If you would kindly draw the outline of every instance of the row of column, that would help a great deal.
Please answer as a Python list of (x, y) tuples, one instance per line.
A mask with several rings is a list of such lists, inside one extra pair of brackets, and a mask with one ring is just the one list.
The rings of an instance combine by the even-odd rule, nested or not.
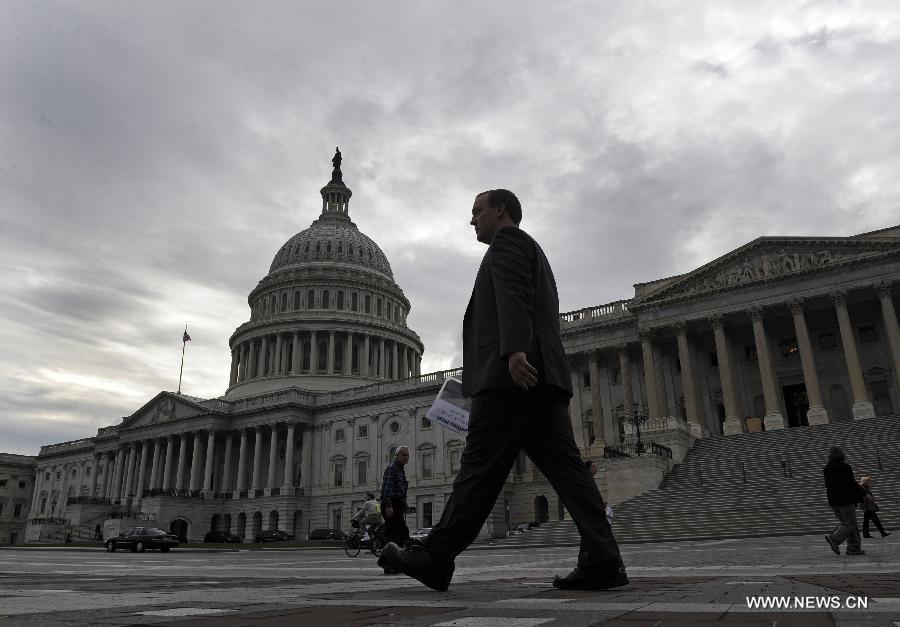
[[(284, 374), (320, 374), (352, 376), (354, 349), (358, 352), (357, 372), (359, 376), (394, 380), (420, 375), (421, 357), (415, 348), (398, 341), (368, 334), (340, 333), (333, 331), (312, 331), (307, 334), (302, 332), (280, 333), (247, 340), (233, 347), (229, 386), (251, 379)], [(327, 333), (327, 344), (325, 364), (320, 364), (320, 346)], [(336, 347), (342, 341), (341, 364), (337, 368), (338, 355)]]
[[(248, 489), (247, 480), (251, 490), (265, 489), (269, 495), (274, 491), (279, 449), (279, 444), (285, 443), (282, 488), (293, 489), (294, 441), (297, 424), (288, 423), (283, 441), (277, 426), (259, 426), (242, 429), (238, 432), (226, 431), (222, 440), (222, 432), (200, 430), (134, 442), (121, 446), (116, 450), (94, 455), (98, 464), (103, 466), (104, 482), (98, 483), (95, 472), (89, 495), (119, 501), (132, 497), (140, 501), (144, 490), (212, 492), (214, 470), (220, 460), (222, 471), (219, 492), (233, 492), (236, 498)], [(266, 485), (262, 485), (261, 463), (264, 431), (269, 431), (269, 465)], [(236, 476), (232, 477), (233, 457), (236, 447), (238, 456), (238, 468)], [(251, 459), (248, 441), (251, 431), (255, 441)], [(252, 475), (248, 478), (248, 469), (252, 466)]]
[[(853, 326), (848, 313), (846, 291), (838, 290), (829, 294), (838, 320), (840, 336), (851, 385), (853, 417), (859, 419), (874, 416), (874, 409), (867, 395)], [(805, 306), (802, 299), (793, 299), (787, 303), (793, 321), (809, 406), (807, 417), (810, 424), (821, 424), (830, 421), (824, 405), (811, 341), (805, 318)], [(751, 318), (766, 410), (764, 421), (767, 430), (783, 428), (784, 424), (776, 378), (764, 322), (765, 313), (762, 307), (753, 307), (746, 312)], [(639, 333), (647, 400), (646, 412), (649, 418), (663, 418), (670, 413), (663, 374), (663, 363), (657, 342), (661, 329), (641, 329)], [(729, 345), (723, 315), (717, 314), (708, 318), (713, 332), (726, 417), (723, 429), (725, 434), (738, 433), (743, 430)], [(685, 414), (696, 433), (701, 431), (702, 404), (698, 395), (692, 356), (693, 352), (688, 336), (686, 322), (680, 321), (674, 325), (681, 370)], [(879, 301), (895, 378), (900, 389), (900, 330), (889, 284), (882, 282), (874, 287)], [(593, 353), (589, 359), (591, 386), (592, 416), (595, 438), (594, 445), (601, 448), (606, 445), (604, 434), (600, 386), (593, 383), (599, 381), (599, 354)], [(619, 345), (618, 351), (625, 412), (629, 411), (633, 401), (630, 358), (627, 345)], [(577, 389), (577, 378), (573, 378), (573, 388)]]

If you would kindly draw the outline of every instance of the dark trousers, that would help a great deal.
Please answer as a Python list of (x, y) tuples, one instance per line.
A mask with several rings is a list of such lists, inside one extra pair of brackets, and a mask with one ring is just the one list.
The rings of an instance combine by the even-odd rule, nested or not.
[(864, 511), (863, 529), (863, 533), (869, 536), (870, 530), (870, 520), (872, 521), (879, 532), (883, 535), (886, 534), (876, 511)]
[(410, 540), (409, 531), (405, 518), (407, 509), (406, 502), (398, 503), (394, 500), (393, 515), (385, 519), (385, 534), (390, 542), (394, 542), (401, 547)]
[(840, 523), (831, 535), (835, 542), (839, 545), (847, 540), (847, 550), (854, 552), (859, 550), (861, 546), (861, 540), (857, 520), (856, 509), (854, 505), (832, 506), (831, 507)]
[(519, 452), (523, 450), (549, 481), (572, 515), (582, 539), (582, 549), (579, 556), (579, 565), (604, 567), (622, 560), (605, 513), (605, 505), (595, 482), (581, 460), (574, 438), (566, 398), (558, 388), (544, 385), (526, 391), (511, 388), (492, 391), (474, 396), (466, 442), (452, 494), (439, 521), (425, 540), (425, 545), (434, 560), (451, 561), (477, 538), (480, 529), (493, 508)]

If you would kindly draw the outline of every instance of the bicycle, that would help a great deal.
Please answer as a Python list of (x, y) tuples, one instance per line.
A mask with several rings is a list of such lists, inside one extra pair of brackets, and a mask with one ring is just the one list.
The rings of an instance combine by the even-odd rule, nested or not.
[(374, 536), (367, 540), (363, 540), (363, 531), (357, 528), (351, 531), (347, 537), (344, 544), (344, 550), (348, 557), (354, 558), (358, 556), (362, 549), (366, 549), (372, 553), (376, 557), (380, 556), (382, 549), (387, 543), (387, 538), (384, 533), (384, 525), (378, 525), (374, 531)]

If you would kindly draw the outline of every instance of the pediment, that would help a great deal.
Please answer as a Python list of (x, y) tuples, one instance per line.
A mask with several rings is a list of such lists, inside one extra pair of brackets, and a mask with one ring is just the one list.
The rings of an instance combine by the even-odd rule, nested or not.
[(161, 392), (132, 415), (125, 418), (119, 428), (135, 429), (210, 413), (209, 409), (197, 403), (169, 392)]
[(751, 287), (755, 284), (764, 284), (773, 281), (827, 272), (861, 262), (889, 256), (898, 256), (898, 238), (890, 237), (871, 239), (857, 237), (812, 239), (804, 238), (783, 238), (761, 237), (693, 271), (629, 304), (630, 309), (643, 306), (739, 288)]

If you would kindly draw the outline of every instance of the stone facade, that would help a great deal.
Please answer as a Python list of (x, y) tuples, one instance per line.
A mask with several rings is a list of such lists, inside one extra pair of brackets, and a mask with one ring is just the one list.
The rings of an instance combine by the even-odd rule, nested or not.
[(0, 545), (7, 545), (24, 544), (25, 538), (26, 526), (31, 505), (35, 482), (35, 457), (0, 453)]
[[(378, 491), (383, 470), (400, 444), (410, 446), (409, 483), (410, 527), (429, 526), (438, 520), (450, 493), (465, 438), (428, 422), (424, 415), (445, 378), (463, 374), (456, 370), (420, 375), (422, 341), (406, 324), (410, 306), (379, 247), (357, 229), (349, 217), (350, 190), (343, 183), (338, 157), (331, 181), (322, 190), (322, 213), (310, 227), (288, 240), (249, 297), (250, 319), (232, 334), (229, 387), (221, 397), (207, 400), (163, 391), (118, 425), (102, 428), (93, 438), (42, 447), (36, 461), (37, 484), (31, 504), (28, 540), (38, 542), (58, 535), (59, 526), (86, 536), (109, 519), (148, 520), (197, 542), (212, 528), (226, 529), (250, 542), (259, 531), (278, 528), (302, 537), (317, 527), (345, 527), (368, 490)], [(900, 344), (896, 306), (900, 283), (900, 231), (899, 227), (858, 236), (825, 238), (762, 237), (687, 274), (636, 285), (633, 299), (562, 314), (561, 325), (576, 392), (571, 405), (574, 431), (582, 453), (600, 461), (599, 485), (613, 503), (657, 486), (669, 468), (683, 458), (695, 438), (896, 413), (900, 410)], [(562, 517), (565, 511), (547, 481), (523, 454), (519, 457), (483, 533), (499, 535), (516, 522)], [(636, 441), (638, 427), (645, 439), (667, 446), (672, 457), (619, 458)]]

